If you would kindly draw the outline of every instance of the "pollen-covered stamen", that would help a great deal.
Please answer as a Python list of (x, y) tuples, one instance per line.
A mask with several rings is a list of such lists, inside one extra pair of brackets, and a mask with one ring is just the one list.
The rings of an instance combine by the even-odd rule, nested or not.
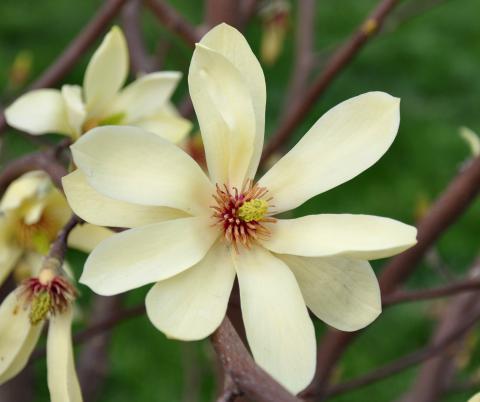
[(19, 292), (19, 297), (23, 302), (25, 308), (30, 308), (29, 318), (32, 325), (37, 324), (45, 319), (48, 314), (53, 315), (64, 312), (76, 297), (77, 293), (76, 289), (71, 285), (67, 279), (54, 273), (51, 269), (45, 269), (40, 272), (38, 277), (29, 278), (21, 284)]
[(217, 184), (216, 188), (217, 190), (213, 196), (216, 202), (212, 207), (215, 211), (213, 215), (218, 225), (222, 228), (226, 240), (238, 251), (238, 245), (240, 244), (248, 248), (255, 239), (265, 239), (269, 237), (271, 231), (263, 224), (266, 222), (273, 222), (277, 221), (269, 216), (269, 209), (272, 198), (268, 196), (268, 189), (254, 185), (250, 180), (239, 192), (237, 188), (231, 189), (225, 185), (221, 187)]

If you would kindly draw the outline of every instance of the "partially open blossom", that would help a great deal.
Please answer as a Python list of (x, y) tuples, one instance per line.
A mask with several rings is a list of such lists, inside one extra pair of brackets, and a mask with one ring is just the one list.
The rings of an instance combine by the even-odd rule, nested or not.
[(274, 65), (282, 52), (284, 47), (285, 38), (289, 27), (290, 3), (285, 0), (271, 0), (266, 2), (259, 14), (262, 20), (262, 33), (260, 53), (262, 62), (268, 65)]
[[(56, 237), (59, 230), (63, 227), (70, 217), (72, 212), (64, 196), (54, 186), (46, 173), (39, 171), (35, 171), (25, 174), (16, 180), (9, 186), (0, 202), (0, 285), (15, 268), (22, 268), (22, 278), (38, 274), (38, 258), (48, 252), (51, 243)], [(70, 242), (71, 247), (87, 252), (112, 233), (108, 230), (88, 224), (79, 226), (71, 233)]]
[(59, 133), (76, 139), (84, 132), (98, 125), (113, 124), (125, 124), (141, 127), (174, 142), (178, 142), (190, 132), (191, 123), (180, 116), (169, 100), (181, 77), (180, 72), (156, 72), (143, 76), (122, 89), (127, 78), (129, 65), (127, 44), (121, 30), (117, 27), (113, 27), (92, 57), (85, 72), (83, 87), (75, 85), (64, 85), (61, 90), (51, 89), (41, 89), (32, 91), (22, 96), (4, 111), (8, 125), (32, 134)]
[(139, 128), (111, 126), (97, 128), (86, 134), (71, 147), (78, 170), (65, 177), (63, 183), (69, 203), (79, 216), (95, 224), (131, 228), (104, 241), (88, 257), (81, 280), (99, 294), (112, 295), (155, 282), (146, 299), (147, 313), (154, 325), (169, 337), (186, 340), (202, 339), (212, 333), (224, 318), (235, 277), (239, 280), (242, 313), (249, 345), (258, 364), (294, 393), (300, 391), (311, 381), (315, 368), (316, 345), (314, 329), (307, 308), (328, 324), (344, 331), (358, 330), (372, 322), (381, 312), (380, 289), (368, 260), (387, 257), (399, 253), (416, 243), (416, 228), (390, 219), (365, 215), (339, 214), (312, 215), (294, 219), (282, 219), (276, 215), (296, 208), (309, 199), (353, 178), (374, 164), (388, 150), (396, 135), (399, 124), (399, 100), (383, 92), (366, 93), (343, 102), (323, 115), (294, 147), (256, 182), (255, 177), (263, 145), (266, 91), (262, 69), (243, 36), (232, 27), (222, 24), (208, 32), (195, 49), (189, 70), (189, 89), (201, 129), (209, 173), (208, 177), (191, 157), (172, 144)]
[(14, 377), (24, 368), (40, 336), (45, 322), (49, 321), (49, 326), (47, 342), (47, 358), (48, 384), (51, 402), (82, 402), (82, 397), (75, 369), (71, 336), (72, 309), (72, 303), (76, 295), (76, 291), (67, 279), (49, 268), (45, 268), (40, 271), (39, 275), (28, 279), (18, 288), (7, 296), (0, 306), (0, 385)]

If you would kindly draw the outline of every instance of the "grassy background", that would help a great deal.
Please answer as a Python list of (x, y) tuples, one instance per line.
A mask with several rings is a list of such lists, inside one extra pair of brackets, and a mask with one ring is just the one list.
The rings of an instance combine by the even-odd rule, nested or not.
[[(478, 21), (480, 6), (478, 0), (451, 0), (397, 27), (387, 24), (385, 33), (373, 40), (337, 79), (297, 131), (292, 144), (310, 127), (321, 114), (342, 100), (370, 90), (383, 90), (401, 98), (402, 121), (398, 137), (391, 149), (375, 166), (349, 183), (311, 200), (296, 211), (297, 216), (319, 212), (346, 212), (376, 214), (414, 223), (416, 211), (423, 200), (434, 200), (470, 155), (468, 148), (458, 135), (458, 127), (464, 125), (480, 132), (480, 25)], [(142, 317), (120, 325), (114, 330), (109, 352), (111, 370), (99, 400), (103, 402), (150, 401), (168, 402), (181, 401), (185, 394), (185, 370), (194, 366), (199, 370), (199, 401), (211, 401), (214, 391), (213, 354), (207, 341), (188, 344), (168, 340)], [(82, 27), (101, 2), (97, 0), (44, 0), (37, 2), (13, 0), (1, 0), (0, 5), (0, 88), (4, 105), (15, 92), (8, 89), (9, 68), (19, 51), (28, 50), (33, 56), (32, 78), (43, 71)], [(337, 372), (339, 378), (353, 377), (421, 346), (427, 341), (435, 320), (434, 310), (440, 302), (404, 305), (390, 309), (371, 325), (348, 351)], [(315, 47), (319, 53), (341, 42), (375, 4), (376, 0), (321, 1), (317, 7)], [(477, 201), (438, 243), (438, 253), (455, 275), (461, 276), (478, 253), (480, 205)], [(281, 110), (292, 63), (293, 27), (288, 34), (283, 54), (273, 67), (265, 67), (268, 92), (267, 119), (267, 136), (273, 131)], [(333, 399), (338, 402), (361, 401), (381, 402), (394, 400), (408, 388), (417, 371), (413, 369), (355, 392)], [(152, 16), (144, 15), (144, 29), (149, 48), (153, 49), (160, 36), (170, 37), (176, 46), (169, 54), (166, 67), (186, 71), (192, 51), (159, 26)], [(14, 131), (9, 131), (5, 139), (2, 163), (31, 149), (31, 145)], [(443, 279), (427, 264), (422, 264), (407, 285), (417, 288), (442, 283)], [(202, 18), (201, 2), (177, 0), (172, 2), (189, 20), (198, 24)], [(253, 20), (245, 35), (258, 54), (261, 30), (259, 20)], [(43, 361), (37, 364), (38, 401), (48, 401)], [(64, 81), (81, 84), (84, 69), (89, 58), (87, 54)], [(147, 288), (128, 293), (124, 301), (129, 304), (141, 303)], [(84, 255), (70, 253), (76, 272), (80, 272)], [(447, 396), (443, 401), (464, 401), (470, 393)], [(178, 100), (186, 89), (185, 79), (175, 96)], [(83, 288), (84, 304), (88, 304), (89, 291)], [(325, 327), (321, 322), (316, 322), (319, 337)], [(474, 360), (467, 370), (476, 369)], [(380, 270), (383, 261), (374, 265)]]

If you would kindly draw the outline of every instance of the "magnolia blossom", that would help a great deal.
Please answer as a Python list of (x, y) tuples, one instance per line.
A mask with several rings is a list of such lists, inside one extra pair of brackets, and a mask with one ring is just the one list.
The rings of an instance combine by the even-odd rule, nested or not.
[(118, 27), (113, 27), (92, 57), (85, 72), (83, 87), (75, 85), (64, 85), (61, 90), (51, 89), (41, 89), (32, 91), (22, 96), (4, 111), (8, 125), (35, 135), (54, 132), (66, 135), (75, 140), (84, 132), (98, 125), (113, 124), (123, 124), (141, 127), (174, 142), (182, 140), (190, 131), (191, 123), (181, 117), (168, 100), (171, 96), (181, 77), (180, 72), (157, 72), (145, 75), (122, 89), (128, 74), (129, 62), (127, 45), (122, 32)]
[(99, 294), (112, 295), (155, 282), (146, 299), (147, 313), (153, 324), (171, 338), (193, 340), (205, 338), (217, 328), (224, 317), (235, 277), (239, 280), (242, 313), (248, 341), (256, 362), (291, 391), (298, 392), (311, 381), (315, 368), (316, 346), (314, 328), (307, 309), (333, 327), (346, 331), (358, 330), (372, 322), (381, 312), (380, 289), (368, 260), (387, 257), (399, 253), (416, 243), (416, 228), (390, 219), (366, 215), (336, 214), (311, 215), (293, 219), (276, 218), (277, 214), (295, 209), (309, 199), (351, 179), (375, 163), (387, 150), (395, 138), (399, 124), (399, 100), (383, 92), (366, 93), (343, 102), (322, 116), (291, 151), (282, 158), (258, 181), (254, 181), (263, 145), (266, 91), (262, 69), (243, 36), (232, 27), (222, 24), (209, 31), (195, 48), (189, 71), (189, 88), (202, 133), (209, 175), (205, 174), (192, 158), (176, 146), (139, 128), (107, 126), (93, 129), (71, 147), (78, 170), (65, 177), (63, 182), (68, 201), (78, 215), (94, 224), (130, 228), (103, 241), (89, 256), (80, 280)]
[(39, 338), (45, 323), (48, 319), (49, 325), (47, 344), (47, 356), (48, 384), (51, 402), (82, 402), (82, 397), (75, 369), (71, 335), (72, 307), (71, 303), (77, 293), (66, 278), (55, 274), (53, 270), (46, 268), (41, 271), (38, 277), (28, 279), (16, 290), (8, 295), (0, 306), (0, 385), (17, 375), (25, 366)]
[[(0, 203), (0, 285), (12, 271), (16, 269), (19, 279), (37, 275), (39, 266), (38, 261), (47, 253), (51, 243), (71, 216), (72, 212), (65, 198), (53, 185), (47, 174), (40, 171), (33, 171), (22, 176), (13, 182), (7, 189)], [(87, 252), (91, 251), (100, 241), (111, 235), (111, 231), (106, 229), (87, 224), (77, 226), (71, 234), (69, 241), (71, 246), (80, 250)]]

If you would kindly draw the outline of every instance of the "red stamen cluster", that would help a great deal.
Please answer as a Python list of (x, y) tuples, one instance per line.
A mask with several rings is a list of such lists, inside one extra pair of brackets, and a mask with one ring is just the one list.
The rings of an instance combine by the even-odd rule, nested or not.
[(249, 248), (256, 239), (260, 239), (264, 240), (270, 236), (270, 230), (261, 223), (269, 222), (274, 223), (277, 219), (267, 216), (257, 221), (254, 220), (247, 222), (241, 219), (238, 215), (239, 208), (246, 202), (255, 199), (263, 199), (268, 202), (273, 198), (266, 198), (268, 190), (249, 181), (239, 193), (237, 188), (230, 189), (225, 185), (221, 188), (217, 183), (216, 188), (216, 192), (213, 196), (217, 204), (210, 207), (214, 210), (213, 216), (217, 224), (223, 229), (225, 240), (232, 245), (238, 253), (239, 244)]
[(77, 297), (78, 293), (74, 286), (70, 284), (68, 280), (61, 276), (56, 275), (51, 279), (46, 282), (42, 281), (41, 276), (37, 277), (33, 277), (25, 280), (20, 287), (19, 297), (24, 301), (25, 305), (30, 306), (34, 300), (38, 298), (44, 294), (48, 294), (49, 297), (48, 312), (53, 315), (64, 312), (71, 303)]

